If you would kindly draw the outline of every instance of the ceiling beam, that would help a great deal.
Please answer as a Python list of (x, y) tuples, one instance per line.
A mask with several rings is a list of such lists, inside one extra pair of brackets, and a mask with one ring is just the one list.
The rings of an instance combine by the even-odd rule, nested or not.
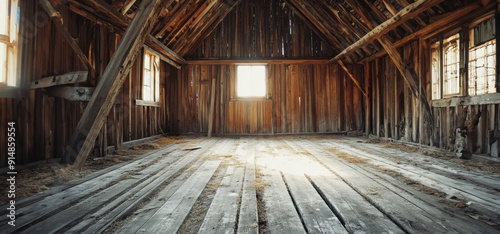
[[(156, 49), (156, 51), (171, 59), (178, 64), (173, 66), (176, 67), (186, 64), (184, 59), (176, 53), (157, 40), (152, 40), (148, 37), (145, 44), (152, 48)], [(100, 19), (120, 30), (125, 30), (129, 25), (129, 20), (122, 15), (119, 17), (117, 16), (113, 17), (115, 20), (110, 21), (109, 17), (106, 19)], [(98, 21), (98, 19), (86, 13), (80, 9), (76, 9), (70, 5), (70, 10), (88, 19), (97, 23), (103, 23)], [(72, 4), (75, 6), (83, 8), (87, 11), (89, 11), (87, 8), (90, 7), (74, 0), (70, 0), (70, 4)], [(99, 3), (97, 4), (110, 5), (106, 3), (106, 2), (93, 0), (95, 4)], [(93, 14), (97, 15), (97, 17), (103, 17), (94, 10), (94, 12), (90, 11)], [(106, 9), (113, 8), (110, 6), (104, 6), (98, 8)], [(112, 10), (116, 13), (110, 13), (115, 15), (119, 14), (116, 10)]]
[(129, 9), (133, 6), (136, 1), (137, 0), (126, 0), (126, 1), (120, 11), (121, 14), (124, 15), (127, 13)]
[[(382, 46), (384, 48), (396, 67), (400, 72), (404, 80), (409, 87), (413, 95), (419, 99), (422, 105), (423, 109), (423, 116), (427, 129), (432, 133), (434, 121), (430, 106), (425, 93), (424, 87), (420, 84), (420, 80), (417, 74), (413, 68), (408, 65), (402, 58), (399, 52), (393, 44), (389, 39), (388, 35), (381, 35), (377, 39)], [(369, 27), (373, 28), (374, 27), (369, 23), (374, 20), (372, 16), (368, 13), (364, 9), (353, 6), (354, 10), (363, 17)], [(340, 61), (340, 59), (336, 61)]]
[(66, 153), (63, 162), (74, 162), (74, 166), (81, 169), (94, 145), (97, 137), (113, 105), (118, 93), (134, 62), (138, 55), (144, 39), (150, 32), (157, 18), (158, 13), (162, 10), (164, 6), (170, 4), (173, 0), (162, 1), (152, 0), (143, 0), (140, 5), (132, 21), (123, 36), (119, 44), (103, 74), (101, 80), (99, 81), (94, 93), (83, 113), (69, 144), (66, 148)]
[[(432, 34), (440, 33), (443, 30), (450, 27), (456, 27), (455, 23), (458, 24), (457, 20), (461, 18), (465, 21), (468, 19), (476, 18), (479, 15), (481, 15), (493, 9), (496, 4), (495, 2), (491, 2), (487, 5), (483, 6), (478, 0), (476, 2), (454, 11), (449, 13), (446, 13), (447, 17), (440, 20), (436, 21), (398, 41), (393, 43), (396, 48), (404, 45), (411, 41), (426, 36), (424, 37), (432, 36)], [(359, 61), (359, 63), (363, 63), (368, 60), (386, 55), (388, 53), (384, 50), (382, 50), (370, 56)], [(478, 9), (482, 9), (473, 13), (475, 14), (468, 14)], [(466, 18), (463, 17), (466, 16)]]
[(61, 14), (55, 10), (51, 3), (47, 0), (39, 0), (39, 2), (42, 7), (49, 15), (53, 22), (59, 30), (63, 36), (69, 44), (80, 60), (87, 68), (89, 73), (89, 77), (95, 77), (95, 70), (93, 66), (87, 57), (81, 49), (78, 44), (71, 35), (70, 33), (63, 24), (63, 20)]
[[(383, 23), (374, 28), (368, 33), (359, 40), (345, 49), (340, 53), (336, 56), (329, 61), (331, 62), (335, 62), (342, 58), (351, 52), (361, 47), (370, 43), (386, 34), (409, 19), (434, 6), (440, 3), (445, 0), (419, 0), (404, 8), (399, 12), (395, 15)], [(370, 24), (369, 20), (366, 24)]]

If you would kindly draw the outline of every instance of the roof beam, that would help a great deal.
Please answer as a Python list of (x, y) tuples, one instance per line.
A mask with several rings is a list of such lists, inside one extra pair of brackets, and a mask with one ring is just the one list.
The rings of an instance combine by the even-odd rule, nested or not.
[(69, 44), (80, 60), (87, 68), (89, 73), (89, 77), (94, 77), (95, 73), (95, 69), (77, 43), (63, 24), (63, 20), (61, 14), (55, 10), (51, 3), (47, 0), (38, 0), (43, 9), (48, 13), (51, 18), (53, 22), (59, 30)]
[[(440, 3), (445, 0), (419, 0), (404, 8), (399, 12), (395, 15), (383, 23), (374, 28), (368, 33), (359, 40), (345, 49), (340, 53), (329, 61), (335, 62), (342, 58), (351, 52), (364, 46), (381, 37), (398, 26), (405, 22), (409, 19), (434, 6)], [(367, 22), (368, 25), (371, 22)]]
[(125, 15), (129, 9), (133, 6), (136, 1), (137, 0), (126, 0), (126, 1), (123, 6), (121, 10), (120, 11), (121, 14)]
[[(169, 58), (178, 64), (173, 67), (179, 67), (179, 64), (182, 65), (186, 64), (185, 60), (180, 56), (176, 53), (157, 40), (151, 40), (149, 36), (144, 43), (158, 52)], [(129, 26), (129, 22), (127, 18), (122, 15), (119, 17), (117, 16), (113, 17), (115, 20), (106, 19), (101, 19), (113, 26), (117, 29), (124, 30)], [(80, 10), (77, 10), (71, 7), (70, 8), (72, 11), (94, 22), (101, 23), (96, 21), (99, 20), (91, 16)], [(105, 2), (97, 0), (92, 0), (95, 4), (99, 4), (108, 5), (108, 6), (99, 7), (99, 8), (106, 9), (112, 8), (113, 10), (108, 11), (114, 11), (113, 15), (120, 14), (110, 6)], [(70, 0), (71, 4), (84, 8), (88, 11), (88, 7), (83, 4), (79, 2), (74, 0)], [(103, 17), (101, 15), (97, 14), (99, 17)], [(89, 12), (94, 14), (97, 12)]]
[[(428, 130), (432, 131), (434, 122), (432, 113), (430, 107), (429, 103), (426, 97), (425, 91), (420, 83), (419, 78), (417, 74), (414, 69), (409, 66), (402, 58), (400, 54), (396, 48), (389, 39), (387, 35), (381, 35), (377, 39), (392, 60), (395, 65), (400, 72), (403, 78), (408, 85), (413, 95), (419, 99), (422, 105), (423, 109), (424, 120)], [(370, 20), (374, 20), (371, 15), (366, 13), (364, 10), (354, 6), (353, 8), (361, 15), (368, 25), (368, 27), (374, 28), (370, 23)], [(342, 62), (340, 59), (336, 61)]]
[(96, 139), (112, 107), (123, 82), (138, 55), (145, 38), (150, 32), (157, 18), (155, 17), (162, 9), (165, 5), (170, 4), (173, 0), (164, 1), (150, 0), (143, 0), (140, 5), (132, 21), (126, 31), (103, 74), (87, 107), (86, 107), (68, 146), (66, 148), (66, 154), (62, 161), (67, 162), (74, 162), (74, 166), (78, 168), (82, 167), (94, 145)]
[[(393, 43), (396, 48), (401, 46), (411, 41), (419, 38), (424, 36), (427, 37), (432, 34), (439, 33), (444, 29), (450, 27), (455, 27), (454, 23), (460, 18), (466, 17), (467, 18), (475, 18), (479, 15), (481, 15), (488, 11), (492, 10), (496, 3), (491, 1), (488, 5), (483, 5), (479, 1), (475, 1), (477, 2), (471, 4), (452, 12), (445, 14), (449, 17), (444, 18), (439, 21), (436, 21), (430, 24), (416, 32), (409, 35), (402, 39), (398, 41)], [(383, 56), (387, 54), (386, 50), (382, 50), (358, 62), (362, 63), (367, 60)], [(472, 14), (468, 14), (478, 9), (482, 9)], [(463, 20), (466, 21), (466, 19)]]

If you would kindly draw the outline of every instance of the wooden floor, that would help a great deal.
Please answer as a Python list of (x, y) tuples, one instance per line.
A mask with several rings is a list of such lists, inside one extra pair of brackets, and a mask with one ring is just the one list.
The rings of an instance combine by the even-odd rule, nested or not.
[(7, 226), (6, 207), (2, 207), (0, 230), (4, 232), (39, 233), (69, 232), (76, 233), (177, 233), (363, 233), (500, 233), (500, 175), (468, 168), (452, 163), (445, 157), (432, 157), (413, 152), (385, 147), (381, 144), (367, 143), (365, 138), (353, 138), (337, 136), (304, 136), (300, 137), (238, 138), (195, 138), (179, 144), (173, 144), (143, 156), (139, 159), (110, 168), (18, 202), (16, 208), (16, 227)]

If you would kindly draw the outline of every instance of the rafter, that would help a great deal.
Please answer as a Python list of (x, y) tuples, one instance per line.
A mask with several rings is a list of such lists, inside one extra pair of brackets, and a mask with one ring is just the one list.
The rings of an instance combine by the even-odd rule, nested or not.
[[(359, 48), (381, 37), (401, 24), (407, 20), (436, 5), (440, 3), (445, 0), (418, 0), (403, 9), (395, 15), (383, 23), (379, 25), (374, 28), (362, 38), (356, 42), (345, 49), (335, 57), (331, 59), (331, 62), (335, 62), (354, 50)], [(371, 21), (367, 19), (367, 25)]]
[(71, 162), (74, 161), (74, 165), (79, 168), (82, 167), (93, 146), (101, 128), (114, 102), (124, 80), (131, 68), (134, 61), (138, 55), (144, 39), (149, 33), (156, 20), (156, 16), (165, 5), (170, 4), (174, 0), (163, 1), (147, 0), (143, 0), (138, 11), (126, 31), (103, 74), (88, 105), (85, 109), (67, 148), (66, 156), (63, 161)]
[[(146, 39), (145, 44), (157, 50), (158, 52), (171, 59), (178, 64), (170, 64), (176, 67), (181, 67), (178, 65), (186, 64), (185, 60), (180, 56), (172, 50), (167, 47), (157, 40)], [(70, 10), (84, 17), (97, 23), (102, 24), (103, 19), (99, 19), (98, 17), (93, 15), (92, 9), (88, 10), (89, 6), (77, 1), (73, 0), (69, 0), (70, 4)], [(108, 21), (110, 17), (103, 20), (108, 24), (114, 27), (119, 30), (124, 31), (129, 25), (128, 21), (122, 14), (121, 17), (116, 16), (114, 21)], [(107, 6), (98, 7), (101, 9), (105, 9), (114, 8), (105, 2), (101, 1), (91, 0), (96, 4), (107, 4)], [(113, 10), (115, 15), (117, 14), (120, 15), (116, 10)], [(86, 10), (76, 9), (75, 6), (81, 8)], [(84, 1), (90, 1), (86, 0)], [(101, 17), (101, 15), (98, 16)]]
[[(195, 46), (199, 44), (199, 42), (205, 38), (202, 36), (211, 34), (212, 32), (234, 8), (237, 5), (242, 1), (240, 0), (235, 0), (228, 4), (220, 2), (216, 5), (219, 5), (211, 11), (213, 13), (208, 14), (206, 18), (206, 22), (198, 24), (197, 27), (192, 30), (192, 33), (185, 35), (183, 41), (187, 42), (180, 48), (178, 48), (181, 54), (185, 55)], [(217, 15), (219, 17), (214, 17)]]
[[(403, 78), (408, 85), (413, 95), (419, 99), (421, 104), (422, 104), (424, 117), (426, 125), (432, 133), (432, 129), (434, 121), (428, 100), (427, 99), (424, 88), (420, 84), (419, 78), (417, 74), (414, 69), (409, 66), (401, 57), (399, 52), (389, 39), (387, 35), (381, 35), (377, 39), (387, 52), (387, 53), (397, 68), (400, 72)], [(374, 20), (372, 16), (362, 9), (361, 9), (356, 6), (352, 6), (366, 21), (369, 27), (374, 27), (369, 23)]]
[(82, 63), (87, 67), (90, 77), (94, 77), (95, 73), (95, 69), (81, 49), (70, 33), (63, 24), (63, 20), (59, 12), (56, 11), (52, 5), (48, 0), (39, 0), (39, 2), (42, 7), (49, 15), (56, 26), (64, 37), (76, 54)]

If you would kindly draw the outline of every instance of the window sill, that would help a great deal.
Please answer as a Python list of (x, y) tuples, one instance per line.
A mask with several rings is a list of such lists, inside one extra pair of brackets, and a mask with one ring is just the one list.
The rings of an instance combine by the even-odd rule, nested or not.
[(452, 107), (461, 106), (475, 105), (496, 104), (500, 104), (500, 93), (493, 93), (491, 94), (486, 94), (475, 96), (455, 97), (447, 98), (443, 99), (433, 100), (431, 102), (432, 107), (448, 107), (448, 106)]
[(160, 107), (160, 102), (148, 101), (140, 100), (136, 100), (135, 102), (137, 106), (147, 106), (156, 107)]
[(18, 87), (6, 86), (0, 86), (0, 98), (18, 98), (23, 96), (22, 89)]
[(244, 102), (261, 101), (271, 101), (272, 99), (273, 98), (269, 98), (263, 97), (262, 98), (256, 97), (252, 97), (246, 98), (240, 97), (238, 98), (231, 98), (230, 100), (231, 102), (235, 102), (239, 101)]

